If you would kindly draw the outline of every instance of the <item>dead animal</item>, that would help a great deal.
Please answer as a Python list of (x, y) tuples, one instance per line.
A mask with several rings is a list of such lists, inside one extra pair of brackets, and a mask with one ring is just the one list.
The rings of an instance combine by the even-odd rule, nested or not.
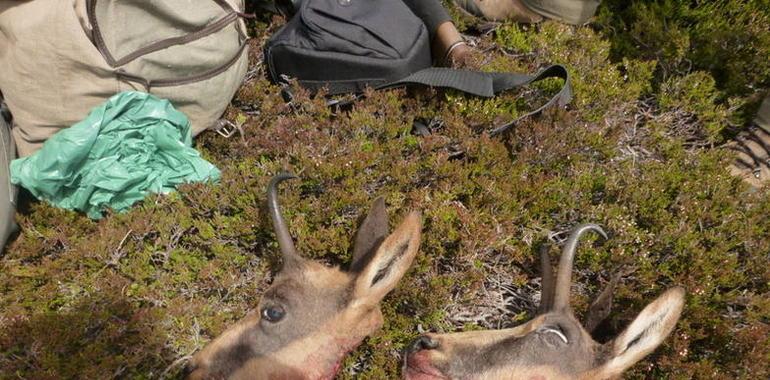
[(273, 177), (268, 187), (268, 207), (282, 255), (282, 268), (256, 308), (197, 353), (188, 365), (189, 379), (332, 379), (339, 369), (344, 356), (380, 327), (383, 321), (379, 303), (395, 286), (408, 269), (418, 250), (421, 237), (421, 214), (415, 211), (410, 213), (392, 234), (388, 235), (388, 219), (383, 198), (377, 198), (355, 236), (353, 260), (349, 270), (345, 271), (302, 258), (296, 250), (278, 205), (277, 186), (281, 181), (296, 177), (286, 172)]
[(543, 286), (540, 313), (536, 318), (522, 325), (509, 329), (423, 335), (416, 340), (406, 354), (403, 371), (405, 378), (410, 380), (465, 379), (609, 379), (620, 377), (621, 373), (653, 351), (672, 331), (682, 312), (685, 292), (680, 286), (669, 289), (645, 308), (619, 336), (605, 344), (597, 343), (575, 317), (569, 303), (573, 262), (579, 238), (587, 231), (595, 231), (606, 237), (604, 232), (598, 225), (586, 224), (575, 228), (562, 251), (555, 283), (547, 253), (541, 256), (543, 272)]

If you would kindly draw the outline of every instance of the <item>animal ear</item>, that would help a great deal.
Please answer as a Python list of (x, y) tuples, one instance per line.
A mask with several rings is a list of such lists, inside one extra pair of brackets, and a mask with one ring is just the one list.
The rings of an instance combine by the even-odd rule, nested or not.
[(390, 235), (380, 244), (375, 253), (362, 269), (356, 278), (353, 299), (355, 303), (367, 306), (375, 306), (389, 292), (395, 287), (397, 283), (406, 272), (416, 255), (420, 244), (422, 223), (420, 212), (411, 212), (394, 232)]
[(593, 333), (598, 325), (608, 317), (612, 309), (614, 293), (622, 274), (619, 272), (614, 275), (610, 281), (589, 307), (588, 311), (586, 312), (585, 321), (582, 326), (590, 333)]
[(388, 230), (388, 215), (383, 197), (378, 197), (373, 203), (368, 214), (362, 223), (357, 232), (354, 243), (353, 259), (350, 268), (351, 272), (359, 273), (371, 259), (375, 253), (377, 248), (387, 236)]
[(611, 357), (600, 369), (601, 374), (596, 374), (601, 378), (612, 378), (618, 376), (624, 371), (656, 349), (671, 332), (679, 319), (684, 305), (685, 295), (684, 288), (676, 287), (668, 290), (645, 308), (619, 337), (607, 344), (611, 345)]

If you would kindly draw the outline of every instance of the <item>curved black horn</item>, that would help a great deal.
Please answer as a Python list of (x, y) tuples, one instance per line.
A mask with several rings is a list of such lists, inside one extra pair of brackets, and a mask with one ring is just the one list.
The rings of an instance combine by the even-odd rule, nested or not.
[(607, 235), (601, 227), (595, 224), (582, 224), (574, 229), (564, 247), (562, 253), (559, 263), (553, 301), (553, 310), (558, 311), (563, 311), (569, 309), (569, 305), (571, 281), (574, 260), (576, 249), (580, 238), (585, 232), (592, 231), (599, 233), (605, 239), (607, 239)]
[(289, 172), (281, 172), (272, 178), (268, 185), (267, 194), (268, 211), (270, 215), (275, 232), (284, 260), (284, 265), (292, 261), (299, 259), (299, 256), (294, 245), (293, 241), (285, 221), (281, 213), (278, 201), (277, 191), (277, 187), (279, 183), (285, 180), (299, 178)]

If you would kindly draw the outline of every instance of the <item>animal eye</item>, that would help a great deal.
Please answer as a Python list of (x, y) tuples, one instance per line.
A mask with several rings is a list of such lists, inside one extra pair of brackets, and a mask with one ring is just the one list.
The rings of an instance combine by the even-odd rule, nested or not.
[(564, 333), (561, 330), (561, 329), (555, 326), (546, 326), (548, 327), (543, 327), (539, 330), (543, 333), (550, 334), (552, 334), (558, 337), (563, 343), (567, 344), (568, 340)]
[(261, 314), (262, 319), (269, 322), (274, 323), (280, 321), (285, 315), (285, 310), (280, 306), (270, 306), (262, 309)]

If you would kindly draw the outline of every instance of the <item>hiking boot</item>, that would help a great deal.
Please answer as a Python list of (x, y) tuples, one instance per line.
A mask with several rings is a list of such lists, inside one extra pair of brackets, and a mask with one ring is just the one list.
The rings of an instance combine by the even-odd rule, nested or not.
[(726, 146), (737, 153), (734, 161), (728, 168), (730, 174), (741, 178), (753, 187), (758, 188), (766, 184), (770, 177), (770, 132), (758, 126), (752, 126), (747, 130), (738, 135), (736, 139)]
[(511, 20), (520, 23), (537, 23), (542, 21), (543, 17), (526, 7), (521, 0), (453, 0), (461, 9), (474, 16), (481, 17), (491, 21), (496, 21)]
[(753, 187), (758, 188), (767, 183), (770, 178), (770, 95), (764, 99), (760, 107), (758, 114), (754, 121), (755, 125), (751, 126), (748, 130), (741, 133), (737, 136), (735, 140), (727, 144), (728, 148), (736, 152), (736, 156), (734, 161), (728, 168), (729, 172), (733, 175), (741, 178)]

